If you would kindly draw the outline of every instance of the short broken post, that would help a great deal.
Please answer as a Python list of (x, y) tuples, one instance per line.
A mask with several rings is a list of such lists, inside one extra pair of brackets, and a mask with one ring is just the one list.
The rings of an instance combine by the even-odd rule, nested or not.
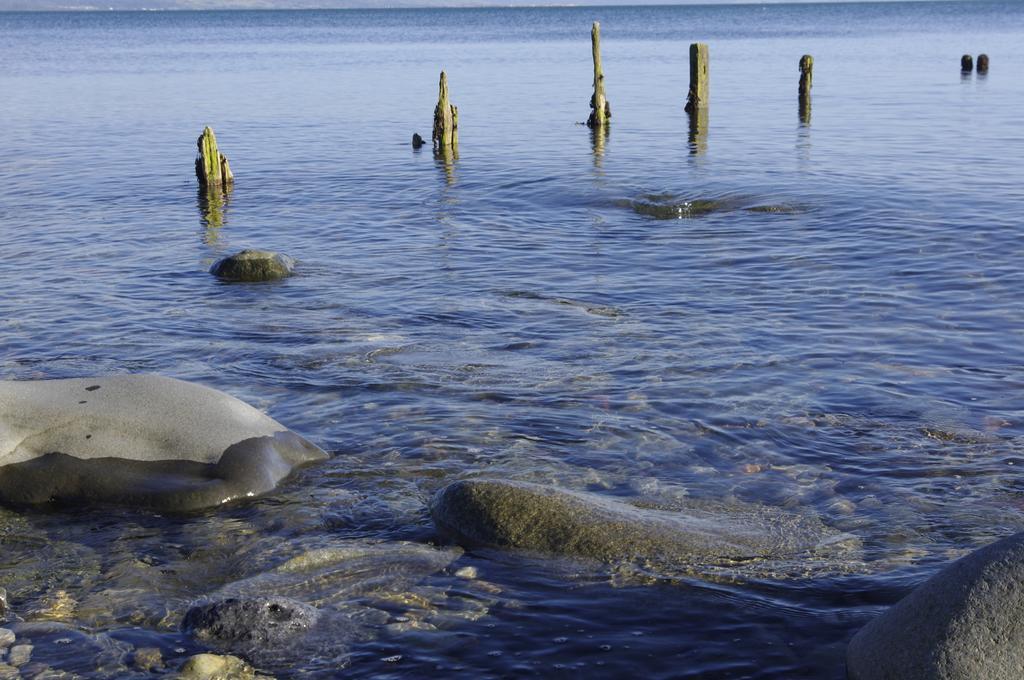
[(605, 96), (604, 77), (601, 63), (600, 46), (600, 26), (599, 22), (594, 22), (591, 30), (594, 74), (593, 83), (594, 90), (590, 104), (592, 110), (587, 122), (588, 127), (595, 129), (603, 128), (608, 122), (611, 116), (610, 106)]
[(440, 75), (439, 88), (439, 99), (435, 108), (432, 138), (435, 150), (443, 152), (447, 150), (458, 148), (458, 108), (449, 102), (448, 84), (446, 74), (443, 70)]
[(219, 151), (214, 131), (207, 125), (197, 140), (198, 152), (195, 162), (196, 175), (202, 188), (209, 189), (220, 188), (226, 190), (230, 188), (233, 183), (233, 176), (227, 158)]
[(989, 58), (987, 54), (980, 54), (977, 58), (977, 63), (976, 68), (978, 74), (987, 74), (989, 67)]
[(799, 61), (800, 77), (798, 93), (799, 95), (799, 115), (801, 122), (805, 125), (810, 125), (811, 93), (813, 77), (813, 57), (810, 55), (803, 55)]
[(689, 50), (690, 68), (690, 83), (685, 111), (691, 113), (706, 106), (709, 98), (709, 86), (708, 82), (709, 72), (709, 49), (707, 44), (701, 43), (692, 43)]
[(969, 54), (964, 54), (961, 59), (961, 71), (964, 73), (970, 73), (973, 69), (973, 57)]

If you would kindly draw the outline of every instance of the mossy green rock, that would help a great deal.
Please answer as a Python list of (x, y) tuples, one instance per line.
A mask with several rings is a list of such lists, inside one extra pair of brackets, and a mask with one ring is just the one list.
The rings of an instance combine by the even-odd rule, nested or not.
[(463, 480), (451, 484), (437, 492), (431, 504), (431, 515), (439, 531), (464, 544), (511, 548), (597, 560), (609, 563), (631, 562), (664, 571), (689, 565), (733, 565), (752, 560), (813, 552), (845, 535), (833, 531), (814, 518), (763, 506), (737, 504), (735, 508), (697, 505), (676, 511), (641, 508), (608, 497), (527, 483), (492, 480)]
[(227, 281), (250, 282), (260, 282), (278, 280), (292, 275), (294, 268), (294, 260), (289, 256), (269, 251), (247, 249), (218, 261), (211, 267), (210, 272), (219, 278)]

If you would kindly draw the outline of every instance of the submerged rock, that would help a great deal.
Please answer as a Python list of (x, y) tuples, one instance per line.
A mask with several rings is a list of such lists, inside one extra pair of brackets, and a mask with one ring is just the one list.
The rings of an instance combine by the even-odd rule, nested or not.
[(279, 647), (293, 643), (307, 633), (318, 621), (318, 611), (314, 607), (292, 599), (273, 597), (230, 598), (193, 606), (186, 614), (182, 624), (185, 631), (202, 641), (231, 645)]
[(241, 282), (259, 282), (276, 280), (287, 277), (292, 275), (294, 268), (294, 260), (289, 256), (270, 251), (247, 249), (218, 261), (211, 267), (210, 272), (222, 280)]
[(297, 466), (327, 458), (325, 452), (256, 409), (231, 396), (206, 387), (156, 375), (132, 375), (95, 378), (35, 381), (0, 381), (0, 502), (20, 504), (106, 502), (176, 511), (199, 509), (270, 491)]
[(699, 199), (681, 200), (669, 195), (647, 195), (635, 200), (625, 201), (626, 205), (639, 214), (645, 215), (658, 219), (681, 219), (701, 217), (712, 213), (735, 209), (735, 201), (723, 199)]
[(189, 658), (183, 666), (178, 680), (251, 680), (262, 677), (257, 675), (254, 668), (241, 659), (233, 656), (209, 654), (199, 654)]
[(513, 548), (592, 559), (608, 563), (634, 563), (665, 571), (694, 565), (729, 566), (766, 558), (813, 553), (821, 549), (837, 547), (850, 536), (833, 531), (815, 519), (765, 507), (737, 505), (730, 513), (697, 506), (677, 511), (644, 509), (610, 498), (529, 483), (492, 480), (463, 480), (451, 484), (437, 492), (429, 508), (438, 530), (463, 544)]
[(1021, 624), (1021, 613), (1024, 609), (1024, 533), (1020, 533), (975, 551), (943, 569), (858, 632), (850, 642), (847, 653), (847, 667), (850, 680), (867, 680), (895, 678), (902, 680), (1016, 680), (1024, 674), (1024, 628)]

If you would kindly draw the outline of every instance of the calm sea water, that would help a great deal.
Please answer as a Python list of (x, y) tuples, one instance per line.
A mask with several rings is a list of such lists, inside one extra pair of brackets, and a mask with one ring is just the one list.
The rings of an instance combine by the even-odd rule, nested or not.
[[(401, 11), (0, 14), (0, 377), (24, 379), (149, 371), (203, 382), (245, 399), (335, 454), (266, 499), (181, 519), (113, 509), (0, 513), (0, 581), (17, 616), (71, 626), (33, 636), (33, 662), (91, 677), (127, 677), (134, 647), (158, 647), (170, 669), (201, 648), (177, 631), (187, 603), (308, 547), (435, 540), (424, 504), (445, 482), (474, 475), (532, 480), (636, 500), (696, 498), (770, 505), (810, 513), (863, 541), (863, 563), (845, 575), (803, 579), (634, 583), (589, 566), (494, 551), (466, 552), (446, 570), (375, 588), (371, 576), (402, 572), (404, 557), (345, 578), (358, 586), (334, 605), (354, 624), (311, 655), (260, 661), (279, 677), (449, 676), (844, 677), (844, 644), (859, 627), (953, 557), (1024, 527), (1024, 272), (1024, 126), (1024, 4), (1010, 1)], [(281, 250), (299, 260), (297, 277), (271, 285), (224, 285), (206, 273), (213, 260), (245, 246)], [(408, 145), (413, 131), (428, 135), (442, 67), (460, 111), (461, 154), (450, 165)], [(238, 177), (222, 208), (198, 195), (192, 167), (196, 135), (211, 124)], [(692, 137), (684, 112), (689, 42), (710, 43), (711, 101), (706, 132)], [(591, 76), (589, 26), (601, 20), (606, 81), (614, 118), (606, 140), (586, 130)], [(721, 210), (666, 221), (632, 210), (638, 202), (721, 201)], [(797, 115), (797, 62), (804, 52), (816, 57), (811, 119)], [(990, 74), (960, 76), (960, 54), (990, 54)], [(477, 582), (451, 575), (463, 565), (478, 569)], [(784, 213), (748, 212), (758, 205), (786, 205)]]

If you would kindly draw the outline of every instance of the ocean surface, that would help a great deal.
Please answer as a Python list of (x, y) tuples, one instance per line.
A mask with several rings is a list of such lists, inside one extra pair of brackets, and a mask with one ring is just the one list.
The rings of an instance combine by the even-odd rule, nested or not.
[[(7, 588), (11, 617), (56, 623), (25, 635), (34, 646), (29, 669), (86, 677), (148, 677), (134, 650), (157, 647), (167, 673), (204, 647), (178, 629), (187, 604), (315, 548), (359, 548), (367, 555), (327, 579), (316, 597), (337, 613), (334, 630), (311, 651), (253, 657), (259, 668), (278, 677), (844, 678), (844, 645), (857, 629), (953, 558), (1024, 527), (1024, 125), (1024, 2), (1000, 1), (714, 6), (264, 12), (0, 13), (0, 379), (35, 379), (151, 371), (203, 383), (246, 400), (332, 453), (331, 461), (301, 471), (267, 497), (178, 518), (124, 508), (0, 509), (0, 587)], [(535, 481), (643, 504), (701, 503), (802, 512), (858, 539), (858, 555), (803, 575), (749, 572), (730, 578), (623, 574), (616, 567), (500, 550), (459, 550), (437, 536), (426, 509), (433, 492), (452, 480), (476, 477)], [(272, 284), (225, 284), (207, 273), (214, 260), (246, 247), (279, 250), (297, 259), (296, 277)], [(413, 132), (428, 136), (442, 68), (461, 119), (457, 160), (410, 148)], [(199, 193), (193, 171), (196, 136), (211, 124), (237, 178), (225, 199)], [(611, 131), (595, 136), (585, 127), (591, 90), (590, 24), (600, 20)], [(687, 118), (688, 45), (699, 40), (710, 44), (710, 101), (706, 122)], [(797, 107), (798, 60), (807, 52), (816, 59), (812, 107)], [(990, 73), (960, 75), (960, 55), (990, 54)]]

